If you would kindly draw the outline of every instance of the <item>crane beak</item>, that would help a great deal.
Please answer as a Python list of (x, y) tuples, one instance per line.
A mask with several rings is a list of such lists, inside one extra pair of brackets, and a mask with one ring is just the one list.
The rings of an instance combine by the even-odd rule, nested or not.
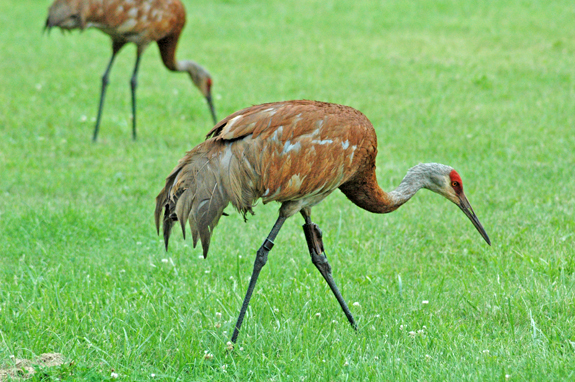
[(488, 245), (492, 245), (491, 244), (490, 240), (485, 230), (477, 217), (474, 212), (471, 206), (464, 193), (462, 192), (459, 196), (459, 201), (458, 206), (463, 212), (467, 216), (483, 238), (487, 243)]
[(210, 93), (207, 97), (206, 95), (206, 100), (208, 104), (210, 111), (214, 122), (214, 126), (217, 122), (217, 119), (214, 106), (213, 103), (211, 94)]

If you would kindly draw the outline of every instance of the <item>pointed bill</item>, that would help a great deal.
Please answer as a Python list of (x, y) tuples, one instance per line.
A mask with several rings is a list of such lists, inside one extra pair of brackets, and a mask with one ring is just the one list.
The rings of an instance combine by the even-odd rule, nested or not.
[(474, 212), (471, 206), (464, 193), (462, 191), (459, 197), (459, 204), (457, 204), (462, 211), (471, 221), (475, 227), (487, 243), (491, 245), (490, 240), (485, 230), (477, 217)]
[(217, 119), (214, 106), (213, 103), (211, 94), (205, 97), (208, 104), (210, 110), (214, 123), (214, 125), (218, 122)]

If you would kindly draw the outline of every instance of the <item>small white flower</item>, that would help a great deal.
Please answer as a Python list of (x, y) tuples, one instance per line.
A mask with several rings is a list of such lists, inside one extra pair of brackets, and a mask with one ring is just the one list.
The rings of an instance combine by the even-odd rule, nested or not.
[(432, 359), (432, 357), (428, 354), (425, 355), (426, 359), (430, 360), (428, 359)]
[(214, 357), (215, 356), (211, 353), (210, 353), (206, 350), (204, 355), (204, 359), (207, 360), (212, 360)]
[(230, 351), (234, 349), (234, 344), (232, 342), (228, 341), (226, 344), (227, 351), (228, 350)]
[(81, 123), (82, 122), (86, 122), (87, 121), (87, 117), (86, 115), (82, 115), (80, 118)]
[(155, 378), (156, 376), (153, 372), (150, 376), (151, 378)]
[(205, 274), (209, 274), (210, 272), (210, 270), (206, 270), (205, 273)]
[(377, 356), (374, 357), (375, 360), (379, 360), (379, 357)]
[(375, 318), (380, 318), (380, 316), (381, 315), (377, 314), (376, 313)]
[(401, 330), (405, 329), (404, 328), (404, 326), (402, 323), (399, 328)]
[(510, 374), (506, 374), (505, 377), (506, 381), (507, 380), (511, 378), (511, 375)]
[(160, 262), (164, 263), (168, 263), (170, 261), (166, 258), (164, 258), (160, 260), (162, 261)]
[(321, 318), (321, 312), (320, 314), (319, 312), (314, 315), (319, 318), (320, 316)]
[(422, 334), (425, 332), (423, 331), (425, 330), (421, 329), (417, 331), (418, 334)]
[(482, 353), (485, 354), (489, 354), (489, 350), (485, 349), (487, 350), (483, 350)]
[(343, 366), (346, 367), (344, 366), (349, 366), (349, 363), (346, 361)]
[(427, 305), (425, 304), (429, 304), (429, 301), (428, 300), (424, 300), (423, 299), (422, 304)]
[(204, 259), (203, 255), (199, 255), (198, 258), (200, 259)]
[(332, 324), (336, 324), (339, 322), (336, 320), (332, 320)]
[(240, 347), (239, 350), (242, 351), (245, 349), (242, 347)]
[(138, 245), (142, 245), (142, 242), (139, 242), (139, 241), (135, 244)]
[(415, 337), (416, 333), (417, 332), (412, 331), (411, 330), (408, 334), (413, 337)]
[(354, 301), (353, 306), (360, 306), (360, 303), (359, 302), (355, 302)]
[(221, 366), (222, 370), (224, 373), (228, 371), (226, 371), (227, 365), (225, 364)]
[(119, 376), (117, 373), (113, 372), (111, 374), (111, 378), (113, 379), (117, 379)]
[(220, 312), (216, 312), (215, 314), (217, 319), (221, 319), (222, 318), (222, 314)]

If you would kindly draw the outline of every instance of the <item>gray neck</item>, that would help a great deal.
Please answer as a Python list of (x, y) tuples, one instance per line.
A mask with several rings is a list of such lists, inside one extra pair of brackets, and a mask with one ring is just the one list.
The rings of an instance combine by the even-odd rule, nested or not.
[(426, 188), (432, 191), (439, 193), (444, 188), (447, 174), (451, 172), (452, 168), (445, 165), (434, 163), (422, 163), (411, 168), (407, 173), (398, 187), (394, 190), (388, 193), (394, 205), (399, 206), (407, 202), (410, 198), (414, 196), (416, 192), (422, 188)]
[(200, 79), (204, 77), (209, 76), (208, 72), (200, 65), (194, 61), (190, 60), (181, 60), (176, 62), (176, 70), (182, 72), (188, 72), (190, 75), (194, 83), (198, 86)]

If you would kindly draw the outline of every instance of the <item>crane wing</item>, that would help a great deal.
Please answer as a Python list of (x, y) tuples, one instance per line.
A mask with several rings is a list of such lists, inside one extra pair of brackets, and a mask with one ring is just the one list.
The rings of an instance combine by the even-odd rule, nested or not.
[(275, 136), (279, 141), (285, 142), (295, 137), (299, 137), (321, 128), (330, 120), (330, 128), (345, 127), (342, 132), (352, 125), (357, 125), (359, 120), (371, 125), (365, 116), (356, 110), (345, 106), (315, 101), (302, 100), (268, 103), (249, 107), (232, 114), (218, 123), (208, 133), (205, 139), (212, 138), (219, 140), (236, 140), (251, 135), (254, 139), (261, 135), (261, 139), (266, 139), (270, 137), (281, 127), (281, 136)]

